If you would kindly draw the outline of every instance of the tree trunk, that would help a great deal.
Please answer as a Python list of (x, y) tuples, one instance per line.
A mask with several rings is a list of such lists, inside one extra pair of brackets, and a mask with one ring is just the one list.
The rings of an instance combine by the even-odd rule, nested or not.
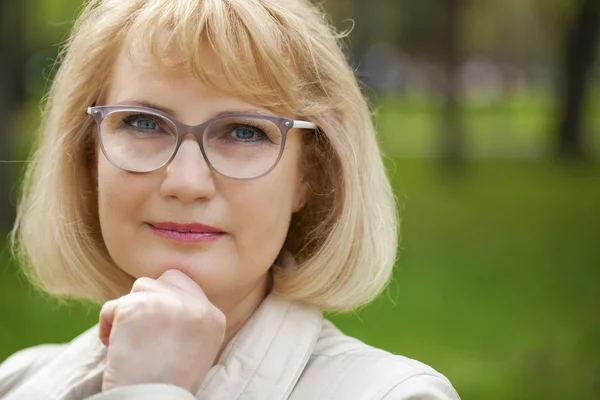
[(15, 133), (11, 130), (14, 120), (13, 116), (24, 99), (24, 67), (25, 63), (23, 33), (24, 1), (0, 0), (0, 52), (2, 59), (0, 63), (0, 176), (0, 231), (5, 231), (11, 228), (14, 222), (15, 212), (13, 190), (14, 183), (11, 178), (11, 163), (7, 162), (11, 157), (11, 138)]
[(364, 70), (362, 63), (371, 40), (369, 32), (371, 28), (371, 23), (372, 5), (368, 1), (362, 0), (353, 0), (353, 5), (352, 3), (355, 25), (351, 33), (352, 45), (352, 51), (350, 55), (352, 58), (351, 63), (355, 70), (358, 71), (358, 76), (363, 83), (365, 83)]
[(600, 19), (600, 2), (596, 0), (580, 0), (578, 8), (574, 22), (567, 31), (565, 45), (563, 75), (559, 91), (561, 102), (560, 118), (559, 125), (557, 153), (560, 158), (573, 160), (582, 159), (586, 156), (582, 128), (584, 106), (586, 98), (586, 85), (593, 62), (597, 44)]
[(453, 168), (462, 164), (464, 156), (464, 141), (461, 127), (459, 91), (458, 72), (460, 61), (459, 26), (460, 0), (444, 0), (445, 11), (445, 19), (442, 31), (444, 44), (442, 55), (442, 62), (445, 75), (445, 79), (443, 92), (444, 100), (441, 123), (442, 123), (441, 134), (441, 153), (442, 161), (445, 167)]

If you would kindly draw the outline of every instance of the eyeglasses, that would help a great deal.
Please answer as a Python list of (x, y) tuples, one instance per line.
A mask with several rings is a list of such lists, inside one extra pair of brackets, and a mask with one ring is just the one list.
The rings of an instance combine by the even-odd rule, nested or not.
[(224, 113), (196, 126), (185, 125), (166, 113), (150, 108), (138, 106), (96, 106), (87, 108), (87, 113), (93, 116), (97, 124), (98, 138), (101, 150), (109, 162), (118, 168), (135, 173), (145, 173), (155, 171), (169, 164), (175, 156), (185, 136), (191, 134), (196, 137), (206, 163), (219, 174), (234, 179), (254, 179), (264, 176), (274, 169), (282, 156), (288, 131), (292, 128), (309, 129), (313, 130), (317, 128), (314, 123), (294, 120), (282, 117), (247, 113)]

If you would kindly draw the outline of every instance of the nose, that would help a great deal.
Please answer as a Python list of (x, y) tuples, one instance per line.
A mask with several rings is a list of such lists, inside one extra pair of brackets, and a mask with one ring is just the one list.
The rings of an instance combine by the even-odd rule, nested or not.
[(176, 198), (182, 202), (189, 203), (203, 199), (211, 199), (215, 193), (215, 184), (212, 171), (206, 162), (203, 156), (199, 145), (195, 138), (190, 135), (183, 140), (174, 158), (166, 168), (166, 175), (161, 185), (160, 192), (163, 197), (170, 198)]

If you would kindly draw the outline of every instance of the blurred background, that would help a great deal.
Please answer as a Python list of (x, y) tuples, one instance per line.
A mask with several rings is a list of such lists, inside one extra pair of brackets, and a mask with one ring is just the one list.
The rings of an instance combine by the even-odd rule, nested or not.
[[(372, 105), (382, 147), (402, 217), (402, 238), (394, 281), (376, 302), (354, 314), (329, 316), (341, 329), (374, 345), (429, 363), (450, 378), (464, 399), (600, 399), (600, 49), (599, 36), (600, 2), (593, 0), (327, 0), (322, 3), (338, 30), (352, 30), (344, 46)], [(65, 342), (96, 322), (98, 307), (76, 303), (60, 304), (32, 289), (18, 271), (5, 243), (14, 219), (14, 206), (21, 176), (39, 121), (40, 105), (54, 73), (54, 62), (82, 3), (75, 0), (0, 0), (0, 361), (19, 349), (42, 342)]]

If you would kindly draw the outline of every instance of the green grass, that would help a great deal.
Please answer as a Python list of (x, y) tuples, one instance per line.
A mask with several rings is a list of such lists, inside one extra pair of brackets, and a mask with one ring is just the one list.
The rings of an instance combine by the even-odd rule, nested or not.
[(438, 173), (433, 164), (421, 161), (397, 161), (395, 167), (394, 186), (403, 196), (403, 238), (399, 264), (389, 294), (355, 316), (334, 316), (334, 321), (347, 332), (375, 345), (428, 362), (451, 378), (464, 399), (600, 399), (600, 292), (597, 287), (600, 279), (600, 166), (570, 168), (541, 163), (480, 161), (469, 165), (466, 176), (458, 180)]
[[(572, 167), (529, 162), (478, 161), (470, 164), (461, 178), (441, 173), (431, 161), (397, 160), (390, 167), (403, 210), (403, 239), (394, 281), (384, 296), (358, 313), (331, 317), (341, 329), (374, 345), (427, 362), (451, 378), (464, 399), (594, 399), (600, 397), (600, 292), (597, 288), (600, 277), (600, 164)], [(81, 306), (61, 307), (33, 292), (15, 274), (13, 265), (2, 271), (0, 286), (4, 301), (0, 303), (0, 359), (21, 348), (43, 342), (66, 341), (96, 321), (98, 308)]]
[[(0, 361), (4, 359), (17, 350), (23, 348), (42, 343), (55, 343), (66, 342), (85, 329), (96, 323), (99, 310), (97, 307), (75, 303), (65, 303), (61, 304), (33, 289), (19, 271), (14, 263), (8, 258), (8, 251), (5, 247), (0, 256), (0, 291), (2, 299), (0, 306)], [(0, 250), (4, 247), (0, 245)]]

